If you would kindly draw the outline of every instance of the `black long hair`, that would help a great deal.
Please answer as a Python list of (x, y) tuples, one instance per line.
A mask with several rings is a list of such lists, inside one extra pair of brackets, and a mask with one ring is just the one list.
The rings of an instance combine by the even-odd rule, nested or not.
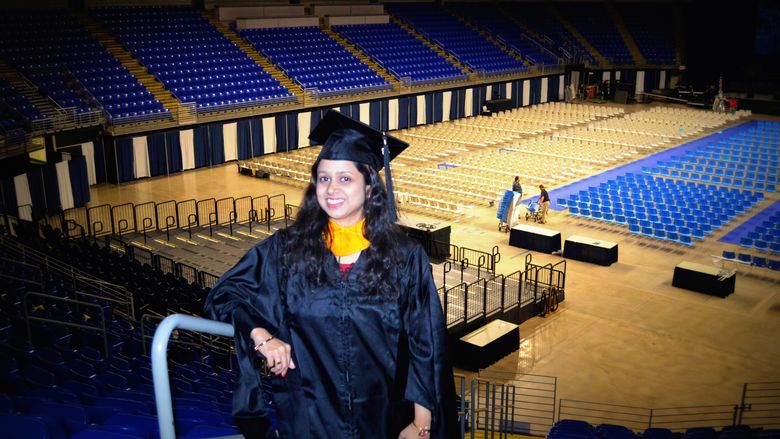
[[(365, 219), (364, 232), (366, 237), (370, 242), (370, 246), (364, 253), (366, 260), (365, 270), (358, 279), (362, 284), (360, 289), (370, 295), (397, 296), (397, 284), (391, 278), (391, 268), (399, 264), (401, 259), (398, 242), (407, 238), (394, 223), (391, 214), (386, 186), (374, 168), (358, 162), (353, 162), (369, 187), (363, 210)], [(319, 205), (316, 193), (316, 177), (320, 159), (312, 165), (311, 173), (312, 177), (306, 190), (294, 224), (286, 229), (284, 264), (285, 270), (292, 271), (303, 270), (308, 281), (316, 285), (323, 285), (328, 278), (325, 261), (334, 256), (325, 245), (325, 241), (329, 239), (328, 215)]]

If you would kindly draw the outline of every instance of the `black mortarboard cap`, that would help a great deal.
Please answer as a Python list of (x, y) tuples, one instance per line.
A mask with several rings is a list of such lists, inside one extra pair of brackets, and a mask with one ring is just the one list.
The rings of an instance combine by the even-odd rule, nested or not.
[(383, 153), (384, 137), (389, 151), (389, 160), (393, 159), (407, 147), (407, 143), (333, 110), (329, 110), (318, 124), (312, 131), (309, 138), (318, 144), (324, 145), (318, 158), (333, 160), (349, 160), (366, 164), (380, 171), (385, 165), (385, 154)]
[(385, 177), (389, 200), (391, 216), (394, 222), (397, 218), (394, 198), (392, 176), (389, 165), (390, 161), (408, 147), (407, 143), (333, 110), (329, 110), (308, 137), (315, 142), (323, 145), (318, 159), (339, 160), (348, 160), (369, 165), (378, 171), (385, 167)]

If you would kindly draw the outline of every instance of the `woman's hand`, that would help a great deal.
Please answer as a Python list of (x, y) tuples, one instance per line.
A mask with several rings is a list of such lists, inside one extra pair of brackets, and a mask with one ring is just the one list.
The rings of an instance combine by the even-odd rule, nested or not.
[(422, 430), (412, 422), (407, 427), (403, 429), (399, 435), (398, 439), (417, 439), (421, 437), (429, 437), (430, 433), (428, 430)]
[(276, 375), (282, 375), (282, 377), (286, 377), (288, 369), (295, 369), (296, 367), (292, 359), (290, 345), (272, 336), (268, 331), (263, 328), (254, 328), (250, 334), (255, 346), (255, 350), (265, 357), (268, 369)]
[(407, 427), (403, 429), (399, 435), (399, 439), (410, 439), (430, 436), (431, 414), (430, 410), (415, 402), (414, 405), (414, 420)]

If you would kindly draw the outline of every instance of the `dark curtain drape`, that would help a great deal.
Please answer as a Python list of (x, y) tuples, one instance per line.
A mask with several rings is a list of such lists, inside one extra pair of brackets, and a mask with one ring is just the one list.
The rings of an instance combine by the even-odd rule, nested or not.
[(211, 154), (210, 150), (209, 133), (209, 126), (202, 126), (194, 129), (193, 132), (193, 139), (195, 168), (198, 168), (210, 165)]
[(383, 102), (377, 101), (373, 101), (369, 103), (369, 125), (373, 128), (377, 130), (382, 130), (381, 104)]
[(178, 131), (165, 132), (165, 137), (168, 162), (168, 171), (169, 173), (181, 171), (183, 166), (182, 163), (182, 156), (180, 142), (180, 135)]
[(236, 131), (237, 129), (237, 156), (238, 160), (246, 160), (252, 157), (250, 121), (248, 120), (240, 120), (237, 123)]
[(298, 148), (298, 113), (289, 113), (287, 116), (287, 140), (288, 150), (293, 150)]
[(0, 201), (2, 204), (2, 212), (7, 214), (18, 215), (17, 206), (17, 201), (14, 182), (12, 177), (7, 177), (0, 180)]
[(425, 124), (431, 124), (434, 120), (434, 104), (433, 93), (429, 93), (424, 96), (425, 104)]
[(262, 122), (260, 118), (254, 118), (249, 121), (251, 135), (252, 151), (252, 156), (260, 156), (264, 154), (264, 150), (263, 131)]
[(73, 159), (68, 162), (72, 194), (74, 201), (74, 207), (81, 207), (87, 204), (90, 200), (89, 186), (86, 163), (85, 157), (81, 156)]
[(443, 103), (443, 92), (436, 92), (432, 94), (433, 111), (432, 112), (432, 122), (441, 122), (443, 119), (443, 110), (444, 112)]
[[(318, 125), (321, 120), (323, 115), (326, 111), (324, 110), (315, 110), (311, 112), (311, 119), (310, 126), (312, 130)], [(312, 144), (316, 143), (311, 140), (308, 141), (309, 145), (314, 145)]]
[(118, 181), (123, 182), (134, 180), (134, 159), (132, 138), (125, 137), (123, 138), (116, 139), (115, 144), (115, 152), (117, 161)]
[(380, 125), (379, 129), (383, 131), (387, 131), (389, 127), (389, 100), (382, 100), (380, 103)]
[(559, 92), (559, 87), (560, 79), (558, 75), (553, 75), (548, 78), (548, 101), (556, 101), (560, 99)]
[(210, 164), (213, 165), (220, 164), (225, 162), (224, 142), (223, 133), (223, 123), (216, 123), (209, 126), (210, 152)]
[(104, 183), (107, 181), (106, 170), (105, 155), (104, 146), (103, 142), (101, 138), (98, 138), (93, 141), (95, 174), (96, 184)]
[(522, 92), (523, 80), (517, 80), (513, 81), (512, 88), (512, 96), (511, 96), (513, 108), (518, 108), (522, 106)]
[(287, 115), (285, 114), (275, 116), (276, 141), (276, 145), (275, 152), (283, 152), (287, 151)]
[(166, 157), (165, 136), (163, 133), (158, 133), (147, 136), (147, 147), (149, 159), (150, 176), (154, 176), (166, 174), (168, 169)]
[(410, 97), (402, 97), (398, 99), (398, 129), (403, 129), (409, 127), (409, 119), (411, 112)]
[(409, 107), (408, 126), (410, 127), (417, 125), (417, 110), (418, 112), (417, 103), (417, 96), (412, 96), (408, 98), (408, 109)]
[[(47, 211), (47, 207), (44, 178), (43, 176), (44, 172), (44, 167), (34, 167), (29, 170), (27, 174), (32, 206), (32, 216), (34, 221), (43, 217)], [(60, 204), (59, 199), (59, 191), (57, 191), (55, 207), (56, 205), (59, 209)]]

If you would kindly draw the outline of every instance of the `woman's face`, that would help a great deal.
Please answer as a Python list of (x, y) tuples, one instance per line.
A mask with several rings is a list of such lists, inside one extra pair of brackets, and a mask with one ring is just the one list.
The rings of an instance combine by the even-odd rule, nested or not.
[(363, 210), (369, 187), (367, 185), (363, 176), (352, 161), (344, 160), (332, 160), (322, 159), (318, 166), (316, 177), (316, 192), (319, 205), (327, 213), (329, 217), (342, 227), (354, 225), (362, 219), (364, 215)]

